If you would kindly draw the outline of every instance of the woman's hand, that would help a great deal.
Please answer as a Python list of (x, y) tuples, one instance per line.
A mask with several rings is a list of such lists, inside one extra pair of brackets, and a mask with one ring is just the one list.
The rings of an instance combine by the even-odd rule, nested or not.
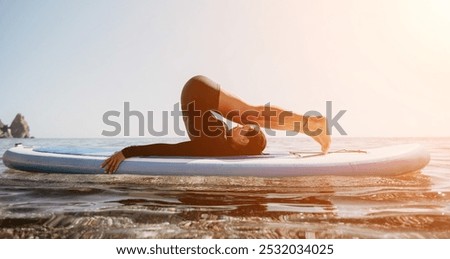
[(105, 169), (105, 173), (111, 174), (116, 172), (119, 166), (125, 159), (125, 158), (122, 152), (120, 151), (118, 152), (117, 152), (113, 155), (107, 159), (102, 163), (101, 167)]

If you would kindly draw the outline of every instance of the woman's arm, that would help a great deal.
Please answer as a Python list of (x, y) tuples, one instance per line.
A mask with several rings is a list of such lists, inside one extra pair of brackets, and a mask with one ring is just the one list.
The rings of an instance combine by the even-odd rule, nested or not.
[(120, 165), (126, 158), (148, 156), (216, 156), (233, 155), (225, 142), (215, 138), (208, 141), (189, 141), (172, 144), (168, 144), (162, 143), (127, 147), (116, 153), (102, 163), (101, 167), (105, 169), (105, 172), (110, 174), (116, 172)]
[(116, 172), (120, 165), (126, 158), (142, 156), (174, 156), (187, 155), (190, 151), (195, 151), (199, 148), (195, 148), (196, 145), (190, 141), (173, 144), (155, 144), (136, 146), (131, 146), (127, 147), (116, 153), (110, 157), (102, 163), (101, 167), (105, 169), (105, 173), (110, 174)]
[(135, 146), (130, 146), (125, 148), (121, 151), (125, 158), (133, 157), (146, 156), (196, 156), (202, 155), (207, 153), (201, 147), (201, 142), (187, 141), (174, 144), (170, 144), (162, 143), (145, 145)]

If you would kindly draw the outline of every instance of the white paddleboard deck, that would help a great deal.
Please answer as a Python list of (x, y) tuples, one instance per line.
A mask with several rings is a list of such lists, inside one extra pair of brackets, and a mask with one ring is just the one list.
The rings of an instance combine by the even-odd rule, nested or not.
[[(236, 176), (251, 176), (276, 177), (318, 175), (345, 175), (349, 176), (380, 175), (397, 175), (420, 170), (428, 164), (430, 159), (429, 153), (420, 144), (408, 144), (369, 149), (362, 152), (338, 152), (325, 155), (300, 157), (289, 153), (257, 156), (218, 157), (143, 157), (126, 159), (115, 174), (157, 175)], [(91, 148), (67, 148), (59, 147), (37, 148), (18, 146), (6, 151), (3, 157), (3, 163), (10, 168), (24, 171), (52, 173), (89, 174), (99, 174), (105, 171), (99, 166), (112, 153), (111, 149)]]

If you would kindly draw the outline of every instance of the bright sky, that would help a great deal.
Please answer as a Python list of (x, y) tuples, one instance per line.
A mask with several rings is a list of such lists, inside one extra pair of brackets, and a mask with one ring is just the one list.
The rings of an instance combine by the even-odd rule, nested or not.
[[(326, 101), (333, 101), (333, 116), (341, 110), (347, 111), (339, 122), (349, 136), (401, 137), (422, 136), (450, 136), (450, 126), (450, 2), (446, 0), (414, 1), (403, 0), (361, 1), (239, 0), (163, 0), (157, 1), (89, 0), (67, 1), (52, 0), (28, 1), (0, 0), (0, 119), (9, 125), (17, 112), (23, 113), (31, 128), (31, 135), (38, 137), (100, 137), (103, 130), (114, 130), (103, 122), (102, 117), (105, 112), (115, 110), (123, 114), (124, 102), (130, 102), (131, 109), (143, 112), (154, 111), (154, 129), (162, 129), (162, 110), (171, 111), (178, 101), (183, 84), (193, 75), (203, 74), (220, 83), (222, 87), (253, 104), (269, 103), (300, 113), (314, 109), (325, 114)], [(138, 136), (137, 119), (132, 118), (131, 136)], [(123, 124), (123, 117), (110, 119)]]

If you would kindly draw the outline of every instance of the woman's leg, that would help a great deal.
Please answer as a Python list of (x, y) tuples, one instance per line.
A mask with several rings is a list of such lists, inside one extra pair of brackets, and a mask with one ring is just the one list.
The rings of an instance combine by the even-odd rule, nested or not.
[(203, 76), (195, 76), (186, 83), (182, 91), (181, 98), (181, 108), (183, 112), (183, 119), (190, 138), (192, 140), (208, 137), (217, 137), (222, 135), (225, 130), (223, 122), (219, 121), (210, 111), (217, 111), (218, 109), (220, 90), (220, 86), (216, 83), (208, 78)]
[(306, 135), (310, 136), (321, 145), (323, 152), (327, 152), (331, 143), (331, 139), (327, 131), (327, 121), (325, 117), (308, 117), (297, 114), (291, 111), (286, 111), (275, 106), (257, 106), (251, 105), (230, 93), (226, 92), (224, 89), (220, 89), (219, 101), (217, 110), (226, 118), (240, 124), (257, 124), (261, 127), (279, 130), (294, 131), (306, 134)]
[(188, 81), (183, 90), (181, 103), (183, 111), (185, 124), (191, 138), (192, 139), (199, 136), (203, 136), (204, 122), (201, 117), (216, 119), (212, 116), (206, 116), (210, 110), (216, 111), (224, 117), (234, 122), (241, 124), (257, 124), (261, 127), (279, 130), (294, 131), (306, 134), (310, 136), (322, 146), (322, 151), (327, 152), (331, 143), (331, 139), (327, 132), (327, 122), (325, 117), (307, 117), (273, 106), (253, 106), (221, 88), (218, 84), (206, 77), (202, 76), (195, 76)]

